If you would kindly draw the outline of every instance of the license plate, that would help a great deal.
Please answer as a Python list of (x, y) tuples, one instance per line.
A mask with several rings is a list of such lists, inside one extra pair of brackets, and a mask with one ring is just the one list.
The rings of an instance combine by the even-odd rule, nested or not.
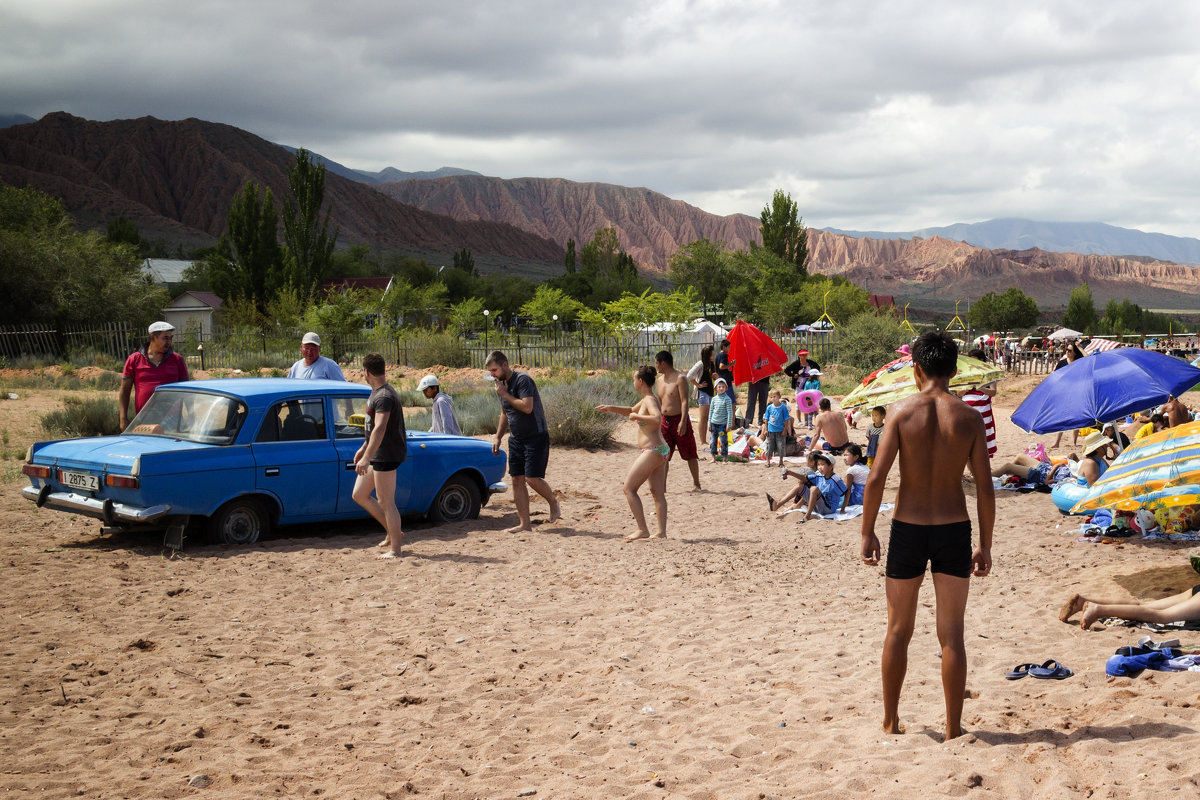
[(61, 478), (62, 482), (65, 486), (90, 492), (96, 492), (99, 488), (99, 480), (97, 476), (84, 473), (65, 471), (61, 471)]

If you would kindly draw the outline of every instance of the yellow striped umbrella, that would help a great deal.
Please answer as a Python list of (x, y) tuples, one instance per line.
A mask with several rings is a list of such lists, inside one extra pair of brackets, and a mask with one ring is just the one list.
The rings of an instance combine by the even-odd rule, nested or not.
[[(841, 401), (841, 406), (846, 409), (880, 405), (885, 406), (918, 392), (911, 356), (894, 361), (872, 374)], [(956, 391), (986, 384), (1003, 378), (1005, 373), (1002, 368), (960, 354), (957, 363), (958, 373), (950, 380), (950, 388)]]
[(1118, 457), (1088, 492), (1072, 509), (1073, 513), (1109, 508), (1132, 511), (1146, 506), (1152, 510), (1200, 503), (1200, 421), (1167, 429), (1135, 442)]

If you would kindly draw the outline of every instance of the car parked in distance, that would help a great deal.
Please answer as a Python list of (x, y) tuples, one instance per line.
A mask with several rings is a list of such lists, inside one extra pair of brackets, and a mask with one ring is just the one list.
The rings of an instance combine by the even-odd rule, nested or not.
[[(121, 435), (34, 443), (29, 450), (23, 470), (31, 482), (21, 493), (41, 507), (99, 518), (107, 529), (167, 529), (166, 544), (181, 547), (184, 532), (204, 528), (219, 542), (252, 544), (274, 525), (356, 519), (368, 516), (351, 495), (356, 476), (352, 459), (364, 440), (364, 422), (369, 386), (341, 381), (239, 378), (196, 381), (160, 386)], [(493, 454), (490, 443), (466, 437), (409, 431), (407, 460), (397, 470), (396, 501), (401, 513), (421, 513), (438, 523), (474, 519), (492, 493), (504, 491), (505, 454)]]

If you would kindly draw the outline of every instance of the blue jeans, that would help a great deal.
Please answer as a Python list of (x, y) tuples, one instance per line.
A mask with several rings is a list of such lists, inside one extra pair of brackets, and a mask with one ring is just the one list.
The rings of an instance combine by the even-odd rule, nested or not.
[(721, 457), (728, 457), (728, 439), (726, 435), (727, 431), (727, 425), (710, 425), (710, 454), (714, 457), (716, 456), (719, 438), (720, 443)]

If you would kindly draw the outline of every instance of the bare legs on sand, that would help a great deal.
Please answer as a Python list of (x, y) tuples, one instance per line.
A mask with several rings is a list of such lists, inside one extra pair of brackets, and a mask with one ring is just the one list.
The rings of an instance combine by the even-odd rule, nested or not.
[(1085, 631), (1099, 619), (1110, 617), (1136, 621), (1162, 624), (1200, 619), (1200, 596), (1189, 589), (1175, 595), (1146, 603), (1137, 603), (1126, 600), (1096, 600), (1074, 593), (1060, 611), (1059, 619), (1067, 623), (1074, 614), (1081, 612), (1080, 625)]
[[(395, 558), (400, 556), (403, 539), (401, 524), (401, 517), (395, 502), (395, 493), (396, 471), (377, 472), (369, 466), (366, 473), (357, 477), (352, 494), (353, 499), (384, 527), (386, 534), (379, 546), (385, 550), (378, 558)], [(372, 490), (376, 496), (372, 497)]]
[[(626, 542), (641, 539), (659, 539), (666, 538), (667, 517), (666, 482), (666, 463), (656, 449), (641, 453), (631, 466), (623, 487), (625, 495), (638, 528), (638, 533), (625, 537)], [(658, 534), (650, 535), (642, 502), (638, 492), (642, 485), (648, 481), (654, 501), (658, 526)]]
[[(969, 590), (969, 579), (956, 577), (941, 573), (933, 573), (936, 607), (936, 629), (941, 651), (941, 668), (946, 714), (945, 739), (949, 740), (962, 735), (961, 718), (966, 683), (967, 661), (965, 652), (963, 619)], [(884, 711), (883, 730), (887, 733), (897, 734), (905, 732), (898, 718), (898, 704), (907, 668), (908, 646), (913, 634), (922, 577), (905, 580), (886, 578), (886, 593), (888, 609), (888, 623), (883, 652), (882, 666)]]
[(512, 476), (514, 501), (517, 510), (519, 521), (518, 525), (508, 529), (506, 532), (513, 533), (528, 531), (532, 531), (532, 526), (530, 514), (530, 499), (528, 489), (532, 488), (547, 501), (550, 507), (550, 515), (547, 522), (552, 523), (561, 518), (561, 509), (558, 501), (548, 483), (542, 478), (527, 477), (523, 475)]

